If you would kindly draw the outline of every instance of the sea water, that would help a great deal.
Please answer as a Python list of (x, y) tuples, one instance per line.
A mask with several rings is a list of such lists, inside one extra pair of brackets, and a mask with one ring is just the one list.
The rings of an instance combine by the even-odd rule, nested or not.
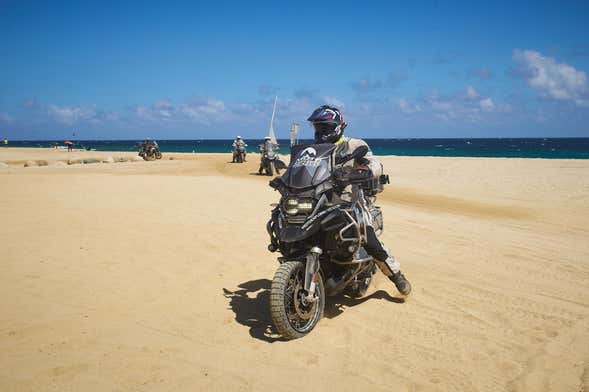
[[(451, 139), (365, 139), (375, 155), (424, 156), (465, 157), (499, 157), (573, 159), (589, 159), (589, 138), (479, 138), (475, 139), (459, 138)], [(202, 140), (157, 140), (162, 152), (207, 153), (227, 153), (231, 151), (232, 140), (200, 139)], [(135, 151), (139, 140), (74, 140), (74, 147), (100, 151)], [(12, 141), (0, 147), (51, 147), (57, 145), (63, 146), (63, 141), (40, 140), (42, 141)], [(264, 140), (258, 139), (246, 140), (249, 152), (257, 151), (258, 147)], [(279, 140), (282, 153), (288, 153), (290, 144), (288, 140)], [(311, 143), (311, 140), (301, 140), (300, 143)]]

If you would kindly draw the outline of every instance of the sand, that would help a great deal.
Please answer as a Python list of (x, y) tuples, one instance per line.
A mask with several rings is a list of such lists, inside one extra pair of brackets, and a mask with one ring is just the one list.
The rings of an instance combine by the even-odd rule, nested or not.
[[(117, 157), (130, 154), (1, 148), (0, 160), (10, 166), (0, 169), (0, 239), (2, 244), (0, 279), (0, 391), (252, 390), (439, 391), (589, 391), (589, 161), (569, 160), (401, 157), (381, 157), (392, 181), (380, 198), (385, 221), (384, 242), (399, 259), (415, 290), (405, 302), (380, 273), (365, 299), (353, 300), (342, 296), (329, 299), (325, 317), (306, 338), (285, 343), (274, 334), (268, 311), (269, 287), (277, 265), (276, 254), (268, 253), (265, 224), (278, 195), (267, 186), (268, 178), (256, 176), (257, 156), (251, 153), (246, 164), (230, 164), (230, 154), (173, 154), (174, 160), (139, 162), (55, 165), (69, 159)], [(45, 160), (49, 166), (22, 167), (29, 160)]]

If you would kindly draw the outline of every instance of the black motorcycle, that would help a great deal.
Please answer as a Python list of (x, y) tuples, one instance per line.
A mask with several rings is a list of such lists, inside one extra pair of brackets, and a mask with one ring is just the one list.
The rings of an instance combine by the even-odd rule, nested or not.
[[(298, 145), (293, 147), (289, 166), (283, 176), (270, 181), (270, 185), (281, 193), (281, 200), (272, 211), (271, 218), (267, 225), (270, 241), (268, 248), (271, 252), (279, 251), (283, 256), (278, 258), (280, 265), (272, 281), (270, 299), (270, 309), (272, 320), (279, 333), (286, 339), (296, 339), (304, 336), (312, 330), (323, 316), (326, 297), (342, 293), (355, 297), (362, 297), (369, 288), (376, 269), (373, 258), (362, 248), (366, 238), (366, 225), (369, 221), (379, 235), (384, 228), (380, 208), (374, 205), (374, 197), (388, 181), (388, 175), (375, 179), (370, 174), (353, 171), (348, 167), (339, 167), (347, 160), (361, 160), (366, 151), (336, 161), (333, 144), (318, 144), (314, 145)], [(339, 196), (345, 190), (349, 197), (347, 201)]]
[(262, 160), (261, 164), (264, 172), (267, 175), (272, 177), (274, 173), (279, 174), (281, 173), (279, 171), (281, 166), (279, 162), (278, 156), (274, 148), (269, 148), (264, 150), (262, 154), (261, 160)]
[(156, 160), (157, 159), (161, 159), (162, 157), (161, 151), (160, 151), (158, 146), (154, 143), (144, 142), (138, 146), (138, 155), (146, 161)]

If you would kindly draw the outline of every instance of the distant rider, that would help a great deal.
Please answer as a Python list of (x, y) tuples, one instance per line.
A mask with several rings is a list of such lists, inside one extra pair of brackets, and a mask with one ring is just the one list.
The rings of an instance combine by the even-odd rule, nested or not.
[[(233, 149), (233, 156), (232, 163), (235, 163), (237, 160), (237, 153), (238, 147), (247, 147), (247, 145), (243, 139), (238, 135), (234, 140), (232, 145)], [(245, 156), (246, 158), (247, 153), (245, 153), (244, 156), (244, 162), (246, 162)]]
[[(379, 177), (382, 173), (382, 166), (373, 155), (367, 143), (363, 140), (343, 136), (344, 130), (347, 125), (340, 110), (334, 107), (325, 105), (316, 109), (308, 119), (315, 129), (314, 140), (316, 144), (323, 143), (333, 143), (337, 145), (335, 152), (336, 156), (336, 163), (339, 167), (339, 175), (361, 172), (368, 176)], [(401, 294), (408, 295), (411, 291), (411, 285), (400, 270), (400, 264), (388, 250), (384, 248), (383, 244), (377, 237), (371, 222), (367, 222), (367, 242), (362, 246), (372, 256), (380, 269), (395, 285)], [(364, 157), (359, 159), (350, 159), (352, 152), (358, 152)], [(349, 189), (345, 188), (339, 196), (345, 200)]]
[(154, 140), (151, 140), (150, 138), (146, 138), (142, 144), (142, 148), (145, 152), (146, 151), (148, 147), (153, 146), (156, 148), (160, 148), (159, 147), (158, 143)]

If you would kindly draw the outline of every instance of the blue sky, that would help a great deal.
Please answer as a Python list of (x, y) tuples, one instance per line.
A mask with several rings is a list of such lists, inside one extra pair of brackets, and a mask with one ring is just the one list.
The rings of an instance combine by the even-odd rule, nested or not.
[(70, 137), (74, 129), (78, 138), (224, 138), (239, 135), (256, 138), (266, 134), (274, 95), (280, 97), (276, 128), (279, 137), (285, 137), (292, 121), (302, 124), (303, 136), (311, 137), (311, 129), (304, 121), (314, 107), (327, 103), (341, 107), (349, 124), (348, 132), (360, 137), (464, 137), (589, 136), (589, 2), (446, 2), (433, 1), (395, 2), (193, 2), (45, 2), (0, 0), (0, 136), (15, 139), (58, 139)]

